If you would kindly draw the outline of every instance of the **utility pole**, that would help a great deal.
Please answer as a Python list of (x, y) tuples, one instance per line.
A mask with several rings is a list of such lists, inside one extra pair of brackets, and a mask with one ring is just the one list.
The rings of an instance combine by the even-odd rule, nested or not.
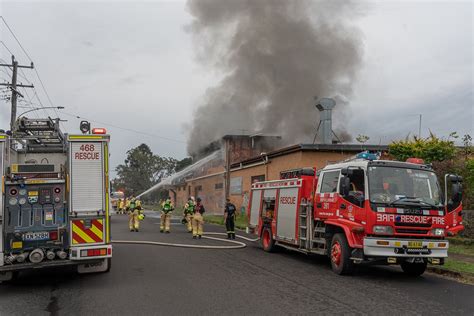
[(421, 132), (422, 118), (422, 114), (419, 114), (419, 131), (418, 136), (421, 140)]
[(34, 67), (33, 63), (29, 66), (19, 65), (12, 54), (12, 64), (0, 64), (1, 67), (8, 67), (12, 69), (12, 78), (11, 83), (0, 83), (0, 86), (6, 86), (10, 88), (12, 92), (11, 103), (11, 113), (10, 130), (13, 131), (15, 126), (17, 110), (17, 105), (18, 95), (23, 98), (24, 97), (17, 89), (18, 87), (31, 88), (35, 87), (32, 85), (17, 84), (17, 76), (18, 68), (26, 68), (33, 69)]

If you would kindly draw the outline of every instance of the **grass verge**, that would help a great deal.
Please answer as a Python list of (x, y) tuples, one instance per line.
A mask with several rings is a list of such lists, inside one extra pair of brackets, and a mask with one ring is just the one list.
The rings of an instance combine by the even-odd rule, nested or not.
[(444, 266), (441, 267), (443, 268), (452, 271), (458, 272), (461, 273), (468, 273), (473, 275), (474, 277), (474, 265), (473, 263), (465, 262), (448, 258), (445, 262)]
[[(204, 218), (205, 222), (214, 224), (223, 225), (224, 225), (224, 216), (222, 215), (204, 215)], [(247, 221), (248, 219), (246, 215), (240, 215), (236, 217), (235, 226), (236, 228), (241, 229), (245, 229), (247, 226)]]

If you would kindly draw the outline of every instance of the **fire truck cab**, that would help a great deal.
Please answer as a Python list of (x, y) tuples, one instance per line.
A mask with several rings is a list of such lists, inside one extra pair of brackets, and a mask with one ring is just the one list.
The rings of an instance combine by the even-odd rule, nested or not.
[(443, 264), (448, 254), (449, 243), (445, 238), (456, 234), (464, 229), (462, 222), (462, 179), (454, 175), (446, 175), (444, 193), (431, 167), (415, 159), (404, 162), (381, 160), (375, 155), (366, 152), (344, 162), (326, 166), (322, 170), (304, 169), (296, 175), (282, 174), (282, 180), (259, 182), (252, 185), (249, 209), (249, 226), (260, 236), (263, 249), (270, 252), (279, 246), (309, 254), (326, 255), (330, 257), (333, 271), (338, 274), (349, 274), (356, 264), (366, 262), (376, 264), (399, 264), (405, 273), (412, 275), (421, 275), (429, 264)]

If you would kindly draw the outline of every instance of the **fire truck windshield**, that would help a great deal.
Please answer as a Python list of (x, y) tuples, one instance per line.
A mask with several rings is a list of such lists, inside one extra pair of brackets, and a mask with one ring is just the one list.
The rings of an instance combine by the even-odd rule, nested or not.
[(389, 205), (417, 205), (431, 207), (438, 207), (442, 205), (441, 200), (439, 184), (436, 175), (432, 171), (386, 166), (370, 166), (368, 170), (369, 196), (372, 203), (381, 203)]

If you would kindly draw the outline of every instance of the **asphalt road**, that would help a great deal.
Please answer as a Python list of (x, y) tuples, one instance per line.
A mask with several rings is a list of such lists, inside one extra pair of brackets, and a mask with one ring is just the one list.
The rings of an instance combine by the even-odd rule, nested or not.
[[(474, 286), (459, 283), (430, 274), (414, 279), (404, 276), (400, 269), (384, 267), (362, 267), (352, 276), (337, 276), (331, 272), (328, 261), (321, 257), (310, 257), (285, 250), (274, 254), (264, 253), (256, 243), (248, 242), (248, 248), (236, 250), (207, 250), (138, 245), (116, 245), (114, 249), (113, 268), (108, 274), (77, 275), (71, 268), (25, 272), (14, 282), (0, 285), (0, 315), (185, 315), (239, 315), (330, 314), (401, 314), (474, 315)], [(193, 240), (180, 223), (173, 224), (171, 234), (159, 234), (158, 219), (147, 217), (139, 233), (128, 232), (125, 216), (113, 216), (113, 239), (150, 240), (183, 243), (222, 245), (224, 243), (207, 240)], [(206, 225), (207, 231), (225, 231), (222, 227)]]

